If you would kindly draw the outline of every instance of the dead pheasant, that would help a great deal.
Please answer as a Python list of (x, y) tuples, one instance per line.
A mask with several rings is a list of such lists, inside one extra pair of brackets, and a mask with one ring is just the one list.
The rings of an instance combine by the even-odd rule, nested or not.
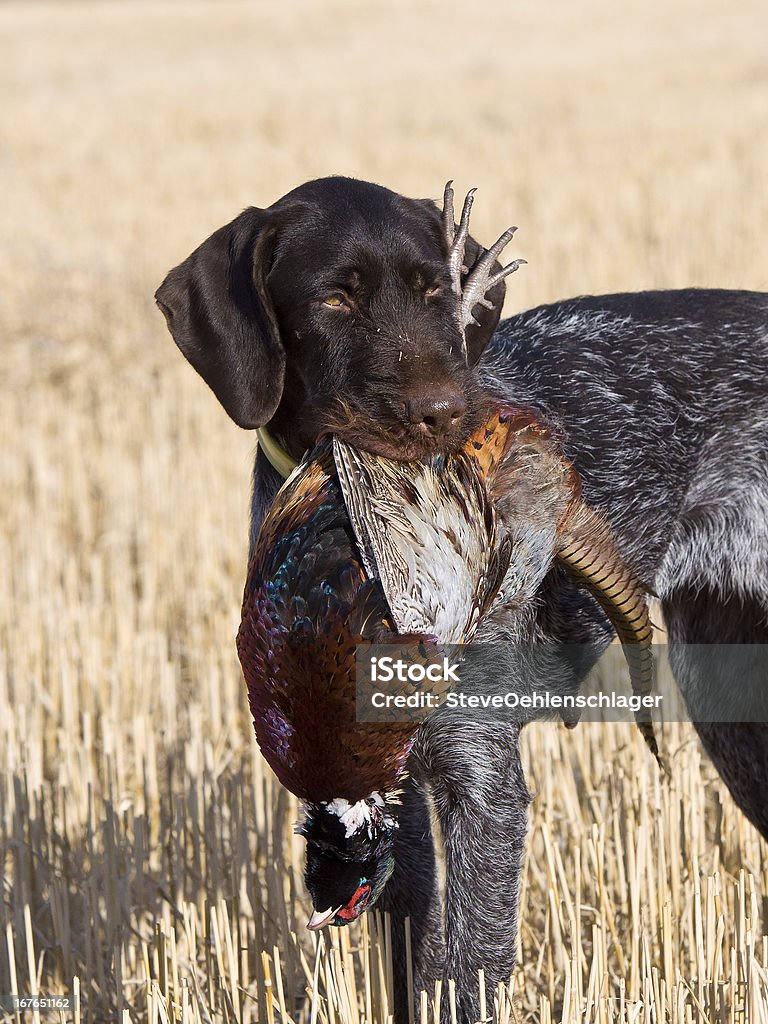
[[(397, 792), (418, 722), (370, 723), (356, 720), (356, 651), (359, 643), (421, 643), (425, 659), (437, 653), (439, 643), (469, 643), (501, 588), (504, 603), (522, 599), (557, 559), (600, 600), (625, 645), (635, 693), (648, 693), (651, 684), (650, 627), (643, 593), (619, 558), (603, 520), (579, 501), (576, 477), (545, 430), (527, 410), (504, 409), (494, 413), (461, 453), (428, 463), (406, 465), (357, 452), (337, 440), (323, 443), (282, 488), (261, 529), (246, 584), (238, 646), (260, 748), (282, 784), (307, 803), (301, 831), (308, 843), (307, 880), (316, 910), (310, 926), (352, 921), (378, 897), (394, 867), (393, 840), (397, 822)], [(643, 721), (641, 727), (656, 754), (651, 726)], [(505, 519), (494, 511), (493, 494)]]
[[(496, 595), (509, 561), (508, 546), (500, 535), (479, 464), (469, 447), (453, 456), (414, 466), (378, 460), (386, 475), (390, 502), (408, 514), (416, 539), (395, 545), (412, 568), (414, 583), (390, 604), (367, 554), (360, 549), (346, 509), (333, 457), (344, 467), (356, 466), (357, 453), (336, 439), (320, 444), (281, 489), (262, 526), (248, 572), (238, 644), (259, 746), (281, 783), (306, 802), (307, 815), (301, 829), (308, 842), (308, 884), (318, 911), (310, 925), (352, 920), (378, 896), (393, 868), (392, 843), (396, 822), (396, 795), (418, 721), (389, 724), (356, 721), (356, 650), (360, 643), (420, 644), (423, 659), (436, 656), (439, 643), (467, 643)], [(449, 601), (441, 577), (447, 566), (454, 573)]]

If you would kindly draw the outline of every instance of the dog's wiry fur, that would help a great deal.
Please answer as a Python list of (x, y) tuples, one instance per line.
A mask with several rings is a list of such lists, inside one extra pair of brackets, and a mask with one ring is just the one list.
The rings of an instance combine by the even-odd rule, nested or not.
[[(304, 185), (266, 211), (250, 210), (216, 234), (170, 275), (157, 294), (174, 337), (238, 423), (248, 427), (266, 423), (294, 457), (332, 427), (371, 451), (408, 458), (457, 447), (470, 434), (485, 392), (533, 407), (565, 434), (565, 450), (581, 476), (585, 501), (605, 511), (627, 562), (660, 597), (672, 644), (671, 662), (695, 721), (728, 697), (709, 659), (688, 644), (768, 644), (768, 295), (707, 289), (576, 298), (520, 314), (497, 325), (504, 285), (493, 291), (491, 311), (476, 310), (482, 324), (468, 332), (469, 367), (458, 358), (459, 339), (442, 265), (446, 254), (436, 206), (360, 182), (336, 178)], [(529, 798), (519, 758), (519, 723), (501, 723), (441, 709), (424, 724), (413, 750), (396, 843), (396, 870), (381, 902), (393, 915), (398, 1019), (407, 1020), (403, 931), (405, 916), (411, 918), (416, 988), (454, 977), (463, 1021), (478, 1019), (477, 971), (483, 967), (489, 989), (508, 978), (514, 964), (519, 878)], [(601, 609), (558, 570), (552, 570), (524, 606), (503, 608), (486, 622), (481, 639), (541, 641), (542, 669), (551, 685), (573, 692), (613, 633)], [(744, 813), (768, 837), (768, 725), (699, 724), (701, 740)], [(252, 536), (282, 481), (260, 452), (254, 468)], [(445, 905), (438, 892), (427, 793), (432, 802), (446, 855)], [(546, 661), (546, 643), (584, 644), (581, 662)], [(503, 668), (510, 689), (527, 684), (531, 668), (512, 652)], [(320, 305), (329, 289), (341, 289), (347, 303), (343, 312)], [(745, 656), (744, 678), (760, 670)], [(472, 241), (467, 253), (473, 263), (481, 249)]]

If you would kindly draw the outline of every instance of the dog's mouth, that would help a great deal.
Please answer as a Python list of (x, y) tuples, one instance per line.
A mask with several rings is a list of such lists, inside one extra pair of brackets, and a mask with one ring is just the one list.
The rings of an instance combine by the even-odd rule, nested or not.
[(451, 454), (461, 449), (480, 421), (480, 414), (476, 411), (467, 411), (456, 425), (440, 433), (430, 433), (421, 426), (390, 415), (380, 418), (354, 407), (348, 400), (338, 399), (323, 417), (322, 434), (335, 434), (347, 443), (377, 456), (398, 461), (419, 461), (438, 455)]
[(408, 438), (405, 434), (395, 442), (381, 441), (368, 435), (345, 431), (336, 433), (342, 440), (374, 455), (398, 461), (420, 461), (439, 454), (448, 454), (460, 448), (460, 443), (447, 443), (443, 440), (416, 439)]

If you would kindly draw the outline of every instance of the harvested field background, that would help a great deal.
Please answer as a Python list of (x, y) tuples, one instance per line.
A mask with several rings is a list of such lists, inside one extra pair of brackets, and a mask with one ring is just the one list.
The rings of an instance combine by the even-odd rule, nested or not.
[[(507, 312), (577, 293), (695, 284), (768, 289), (768, 9), (762, 0), (582, 1), (464, 3), (349, 0), (232, 3), (118, 2), (0, 4), (0, 179), (2, 183), (0, 467), (0, 669), (0, 992), (80, 993), (82, 1021), (384, 1023), (388, 1012), (386, 926), (373, 918), (318, 940), (303, 929), (309, 906), (301, 880), (302, 843), (290, 834), (297, 807), (276, 787), (256, 751), (234, 647), (246, 553), (248, 486), (253, 439), (233, 426), (171, 342), (151, 295), (167, 269), (247, 204), (265, 206), (304, 179), (339, 172), (379, 181), (408, 195), (439, 197), (446, 179), (478, 187), (473, 233), (490, 242), (510, 221), (520, 225), (515, 252), (530, 262), (510, 283)], [(510, 993), (488, 993), (488, 1014), (533, 1021), (728, 1022), (768, 1020), (768, 857), (683, 725), (664, 730), (674, 778), (663, 786), (640, 739), (630, 727), (527, 728), (524, 755), (534, 793), (518, 972)], [(431, 992), (421, 1008), (431, 1020)]]

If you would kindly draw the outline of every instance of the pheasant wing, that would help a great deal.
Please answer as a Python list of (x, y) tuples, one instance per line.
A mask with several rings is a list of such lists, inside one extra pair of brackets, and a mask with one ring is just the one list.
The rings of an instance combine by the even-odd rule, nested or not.
[(475, 464), (462, 453), (428, 462), (406, 464), (362, 453), (335, 437), (334, 454), (341, 490), (367, 572), (380, 581), (399, 632), (431, 634), (444, 643), (462, 643), (469, 640), (486, 605), (485, 597), (488, 581), (498, 574), (495, 519), (485, 487)]
[(423, 616), (415, 615), (405, 598), (413, 568), (409, 563), (409, 546), (402, 541), (408, 527), (403, 515), (402, 503), (397, 500), (397, 475), (394, 462), (364, 455), (334, 436), (333, 451), (341, 491), (358, 546), (362, 562), (369, 576), (380, 581), (399, 632), (428, 632)]

